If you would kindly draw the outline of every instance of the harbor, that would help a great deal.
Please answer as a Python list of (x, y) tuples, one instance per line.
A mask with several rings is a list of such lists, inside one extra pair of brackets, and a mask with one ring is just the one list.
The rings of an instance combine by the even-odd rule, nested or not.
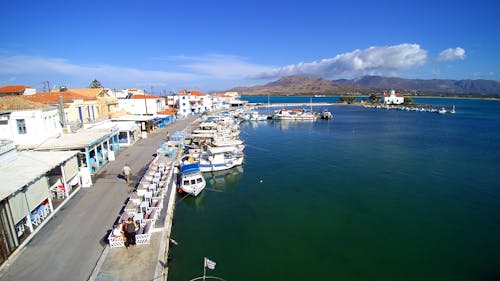
[(196, 281), (200, 280), (239, 281), (323, 280), (356, 281), (500, 281), (500, 59), (499, 18), (494, 1), (469, 1), (464, 5), (431, 1), (411, 5), (403, 1), (232, 1), (146, 1), (2, 1), (2, 44), (0, 52), (0, 281)]
[[(263, 121), (236, 118), (237, 109), (223, 112), (219, 115), (189, 116), (151, 134), (146, 138), (116, 155), (116, 159), (96, 174), (93, 187), (75, 192), (74, 203), (59, 211), (46, 224), (49, 230), (63, 224), (66, 230), (40, 232), (6, 267), (1, 280), (71, 278), (93, 280), (190, 280), (206, 274), (227, 280), (260, 280), (304, 278), (318, 279), (326, 275), (377, 280), (378, 273), (369, 270), (361, 275), (356, 270), (358, 264), (368, 269), (370, 262), (364, 255), (364, 248), (371, 248), (371, 252), (388, 252), (377, 257), (383, 262), (397, 263), (404, 273), (424, 277), (410, 267), (413, 259), (394, 260), (393, 257), (424, 246), (419, 239), (429, 240), (436, 231), (445, 239), (449, 239), (450, 228), (439, 224), (439, 216), (449, 216), (457, 222), (458, 235), (468, 226), (460, 223), (461, 218), (451, 215), (447, 207), (461, 214), (465, 210), (447, 202), (438, 207), (429, 203), (426, 198), (442, 199), (442, 195), (433, 188), (437, 185), (449, 195), (452, 187), (473, 196), (466, 190), (475, 190), (474, 185), (491, 186), (493, 159), (485, 158), (489, 166), (471, 170), (478, 178), (472, 179), (469, 166), (458, 159), (473, 159), (478, 151), (462, 151), (462, 147), (447, 146), (448, 154), (437, 156), (444, 143), (449, 144), (464, 136), (457, 130), (472, 119), (482, 126), (470, 126), (471, 135), (477, 135), (476, 129), (484, 126), (483, 114), (495, 116), (496, 109), (478, 110), (487, 106), (476, 100), (475, 107), (454, 100), (462, 110), (455, 118), (442, 118), (435, 114), (408, 114), (399, 110), (371, 110), (358, 106), (324, 106), (320, 108), (335, 114), (335, 122), (308, 122), (275, 119)], [(140, 225), (136, 246), (126, 247), (121, 240), (112, 240), (111, 230), (126, 217), (131, 217)], [(43, 265), (53, 268), (59, 267), (58, 260), (67, 259), (74, 263), (83, 260), (97, 261), (82, 265), (83, 271), (68, 266), (53, 272), (34, 267), (25, 272), (25, 266), (49, 254), (56, 256)], [(204, 186), (195, 191), (181, 185), (187, 179), (181, 175), (195, 164)], [(490, 199), (479, 197), (487, 205), (470, 216), (478, 221), (476, 227), (484, 224), (483, 213), (493, 213)], [(117, 176), (125, 163), (132, 163), (134, 174), (129, 185)], [(314, 273), (304, 269), (290, 274), (285, 268), (299, 268), (303, 259), (319, 264)], [(491, 154), (496, 145), (481, 139), (467, 139), (478, 144), (483, 154)], [(440, 245), (436, 258), (420, 253), (416, 259), (444, 259), (450, 248), (446, 245)], [(77, 247), (54, 253), (54, 244), (74, 243), (76, 236), (79, 242)], [(200, 269), (204, 257), (218, 265), (206, 273)], [(479, 230), (471, 234), (495, 247), (495, 242)], [(242, 279), (243, 263), (257, 266), (263, 270), (252, 270)], [(461, 279), (450, 270), (450, 265), (442, 264), (446, 269), (442, 276)], [(446, 122), (446, 133), (429, 125), (436, 122)], [(401, 247), (396, 247), (381, 237), (387, 236), (400, 241)], [(428, 211), (438, 214), (437, 221), (427, 221)], [(423, 169), (423, 160), (433, 160), (434, 165)], [(484, 255), (494, 258), (486, 249), (477, 245)], [(456, 171), (463, 176), (459, 179), (449, 178)], [(412, 228), (413, 222), (425, 230), (420, 232)], [(279, 103), (292, 110), (295, 103)], [(107, 202), (88, 212), (100, 200)], [(82, 222), (94, 227), (80, 230)], [(444, 100), (435, 104), (443, 107), (450, 101)], [(456, 247), (462, 236), (457, 239), (451, 246)], [(425, 265), (431, 270), (440, 271), (429, 264)], [(385, 269), (383, 276), (394, 273)], [(426, 175), (422, 180), (419, 173)]]
[(171, 233), (179, 245), (171, 248), (172, 258), (169, 269), (169, 280), (189, 280), (203, 274), (202, 259), (206, 256), (217, 263), (215, 270), (209, 272), (226, 280), (320, 280), (327, 276), (341, 280), (403, 280), (409, 275), (420, 281), (436, 277), (441, 280), (471, 280), (478, 276), (491, 276), (495, 271), (498, 255), (494, 250), (500, 247), (496, 237), (500, 230), (493, 222), (499, 217), (497, 199), (488, 195), (495, 192), (497, 144), (490, 138), (477, 137), (484, 128), (490, 128), (488, 135), (498, 137), (498, 102), (443, 100), (433, 101), (438, 106), (455, 105), (460, 110), (452, 119), (436, 114), (416, 114), (395, 110), (370, 110), (357, 106), (326, 107), (335, 114), (334, 122), (241, 122), (240, 127), (245, 143), (245, 161), (238, 173), (233, 169), (219, 172), (215, 181), (209, 172), (206, 189), (196, 197), (187, 197), (176, 205), (176, 224)]

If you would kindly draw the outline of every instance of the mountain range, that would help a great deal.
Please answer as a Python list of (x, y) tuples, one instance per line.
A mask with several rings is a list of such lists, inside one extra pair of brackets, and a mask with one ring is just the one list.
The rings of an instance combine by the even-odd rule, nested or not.
[(413, 95), (446, 96), (481, 97), (500, 97), (500, 82), (492, 80), (457, 80), (435, 79), (426, 80), (424, 79), (409, 79), (394, 77), (372, 76), (364, 76), (353, 79), (328, 80), (323, 78), (295, 76), (287, 76), (266, 84), (249, 87), (237, 87), (230, 90), (239, 92), (242, 95), (340, 95), (357, 94), (366, 95), (372, 93), (378, 93), (392, 89), (405, 93)]

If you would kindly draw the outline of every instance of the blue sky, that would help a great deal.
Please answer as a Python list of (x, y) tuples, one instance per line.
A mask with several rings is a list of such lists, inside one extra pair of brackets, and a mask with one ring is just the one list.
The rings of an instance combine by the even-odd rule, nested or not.
[(500, 5), (493, 1), (316, 1), (260, 1), (177, 1), (173, 0), (153, 1), (108, 0), (104, 1), (19, 1), (0, 2), (0, 85), (25, 84), (43, 90), (43, 81), (50, 81), (50, 86), (87, 87), (94, 78), (100, 80), (104, 86), (116, 89), (134, 87), (153, 91), (157, 94), (186, 89), (197, 89), (208, 92), (267, 83), (283, 76), (297, 74), (331, 79), (352, 78), (368, 74), (429, 79), (487, 79), (500, 80)]

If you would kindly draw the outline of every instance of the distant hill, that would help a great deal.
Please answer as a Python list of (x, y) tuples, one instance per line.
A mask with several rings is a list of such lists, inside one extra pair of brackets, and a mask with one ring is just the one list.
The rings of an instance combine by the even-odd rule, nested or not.
[(316, 95), (344, 95), (348, 94), (367, 95), (371, 93), (378, 93), (392, 89), (406, 93), (417, 95), (454, 96), (479, 97), (500, 97), (500, 82), (492, 80), (455, 80), (433, 79), (429, 80), (421, 79), (408, 79), (393, 77), (371, 76), (364, 76), (350, 80), (346, 79), (335, 80), (331, 81), (326, 79), (293, 75), (295, 76), (288, 76), (266, 84), (249, 87), (237, 87), (230, 90), (239, 92), (242, 95)]
[(348, 93), (367, 94), (373, 91), (368, 87), (353, 85), (347, 83), (343, 84), (338, 84), (326, 79), (311, 77), (306, 77), (295, 75), (284, 77), (276, 81), (261, 85), (250, 87), (237, 87), (230, 90), (231, 91), (236, 91), (243, 95), (249, 96), (250, 95), (314, 95), (318, 94), (323, 95), (342, 95)]
[(334, 83), (346, 85), (352, 85), (377, 89), (381, 90), (394, 89), (399, 91), (412, 93), (420, 95), (448, 95), (471, 96), (500, 96), (500, 82), (492, 80), (456, 80), (434, 79), (429, 80), (419, 79), (408, 79), (393, 77), (371, 76), (363, 76), (350, 80), (343, 79), (339, 80), (333, 80)]

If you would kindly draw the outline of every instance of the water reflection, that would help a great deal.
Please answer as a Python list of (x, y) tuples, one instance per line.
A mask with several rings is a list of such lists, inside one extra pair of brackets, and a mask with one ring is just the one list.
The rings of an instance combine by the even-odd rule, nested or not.
[(186, 194), (179, 198), (180, 199), (176, 202), (181, 204), (181, 201), (184, 206), (194, 209), (201, 209), (205, 203), (207, 197), (205, 193), (208, 191), (204, 190), (198, 196), (194, 197)]
[(273, 125), (278, 127), (279, 128), (283, 131), (287, 130), (291, 128), (298, 127), (303, 127), (305, 123), (306, 124), (314, 124), (315, 120), (273, 120)]
[(199, 210), (203, 208), (204, 204), (207, 202), (207, 198), (209, 198), (208, 193), (225, 192), (231, 187), (235, 185), (243, 174), (243, 166), (238, 166), (227, 170), (205, 173), (203, 175), (207, 183), (207, 185), (203, 191), (196, 197), (193, 197), (189, 195), (185, 195), (179, 198), (178, 203), (182, 202), (183, 205), (190, 208)]
[(203, 174), (207, 183), (208, 192), (211, 190), (216, 191), (224, 191), (231, 187), (236, 183), (243, 173), (243, 166), (238, 166), (227, 170), (219, 171), (208, 173)]

